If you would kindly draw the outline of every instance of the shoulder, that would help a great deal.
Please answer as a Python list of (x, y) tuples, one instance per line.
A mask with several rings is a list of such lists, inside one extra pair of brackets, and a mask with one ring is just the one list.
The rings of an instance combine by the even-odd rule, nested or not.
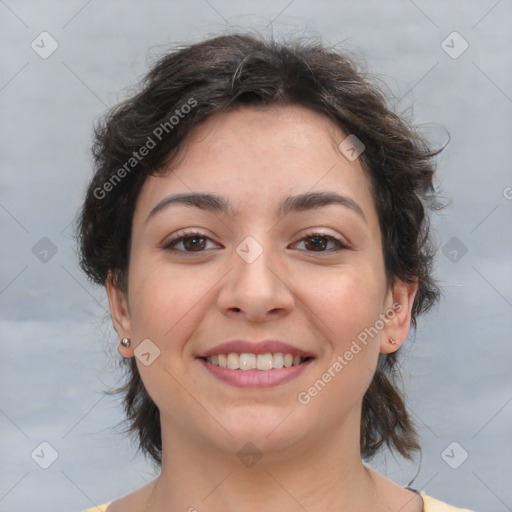
[(111, 502), (108, 503), (103, 505), (100, 505), (86, 510), (85, 512), (106, 512), (108, 507), (109, 506)]
[(91, 508), (83, 512), (139, 512), (143, 510), (150, 496), (152, 490), (156, 482), (156, 480), (147, 485), (131, 493), (102, 505)]
[[(422, 492), (419, 493), (423, 499), (424, 503), (424, 512), (473, 512), (468, 509), (463, 509), (452, 506), (438, 500), (427, 495)], [(103, 505), (97, 506), (93, 508), (88, 509), (84, 512), (107, 512), (107, 508), (113, 502), (110, 502)]]
[(427, 495), (422, 492), (419, 493), (423, 499), (424, 503), (424, 512), (473, 512), (468, 509), (457, 508), (446, 503), (440, 501)]

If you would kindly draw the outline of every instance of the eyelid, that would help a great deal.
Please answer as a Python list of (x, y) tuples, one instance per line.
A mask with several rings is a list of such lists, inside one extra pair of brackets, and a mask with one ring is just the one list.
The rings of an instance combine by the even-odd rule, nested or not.
[[(350, 248), (350, 244), (341, 236), (326, 232), (323, 228), (311, 228), (306, 232), (302, 234), (298, 240), (290, 245), (294, 246), (310, 238), (318, 237), (327, 239), (335, 244), (335, 248), (319, 251), (310, 251), (302, 249), (301, 252), (313, 254), (328, 254)], [(208, 234), (197, 228), (185, 228), (174, 233), (170, 239), (166, 239), (160, 244), (162, 249), (173, 252), (177, 252), (185, 254), (204, 253), (207, 249), (196, 251), (189, 251), (178, 249), (171, 246), (177, 244), (188, 238), (192, 238), (196, 237), (205, 239), (210, 241), (216, 245), (220, 245)]]
[(296, 245), (304, 240), (309, 238), (320, 237), (324, 237), (331, 240), (336, 244), (336, 248), (322, 251), (302, 251), (307, 253), (316, 254), (327, 254), (350, 248), (350, 244), (344, 238), (339, 235), (326, 232), (321, 228), (311, 228), (306, 232), (300, 235), (300, 238), (295, 242), (291, 245)]
[(171, 244), (176, 244), (186, 238), (200, 237), (209, 240), (215, 244), (220, 245), (214, 240), (212, 236), (198, 228), (184, 228), (174, 233), (171, 237), (167, 237), (162, 241), (160, 245), (162, 249), (184, 253), (188, 253), (192, 254), (195, 252), (200, 253), (206, 251), (186, 251), (178, 249), (171, 247)]

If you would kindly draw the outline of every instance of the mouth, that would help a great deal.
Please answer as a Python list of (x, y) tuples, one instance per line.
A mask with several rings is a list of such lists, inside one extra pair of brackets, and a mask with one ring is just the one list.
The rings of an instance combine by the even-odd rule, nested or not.
[(315, 355), (293, 345), (277, 340), (265, 340), (256, 342), (245, 340), (232, 340), (210, 348), (205, 352), (197, 354), (196, 358), (211, 375), (222, 382), (240, 388), (264, 388), (280, 385), (297, 377), (315, 360)]
[(222, 368), (233, 370), (249, 371), (253, 370), (262, 371), (269, 371), (278, 370), (284, 368), (290, 368), (299, 366), (313, 359), (313, 357), (303, 357), (283, 352), (258, 354), (252, 353), (234, 353), (222, 353), (200, 358), (207, 364)]
[(212, 376), (222, 383), (239, 388), (272, 388), (286, 383), (298, 377), (314, 360), (312, 356), (304, 357), (287, 353), (272, 353), (258, 354), (241, 352), (243, 353), (214, 354), (209, 356), (200, 357), (196, 358), (208, 372)]

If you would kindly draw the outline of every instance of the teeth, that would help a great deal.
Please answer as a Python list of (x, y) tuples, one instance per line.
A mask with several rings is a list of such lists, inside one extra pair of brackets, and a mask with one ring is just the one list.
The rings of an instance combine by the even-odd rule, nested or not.
[(239, 368), (242, 370), (251, 370), (256, 369), (256, 365), (257, 359), (255, 354), (246, 353), (242, 353), (241, 355), (240, 353), (240, 364)]
[(277, 354), (273, 354), (272, 366), (277, 369), (282, 368), (284, 365), (284, 357), (283, 353), (275, 353)]
[(227, 357), (227, 367), (231, 369), (239, 369), (240, 365), (239, 360), (239, 355), (235, 353), (229, 353)]
[(273, 358), (271, 353), (267, 353), (269, 354), (258, 354), (256, 360), (256, 368), (259, 370), (269, 370), (273, 369)]
[(226, 354), (220, 354), (211, 356), (206, 358), (207, 362), (224, 368), (246, 370), (252, 370), (256, 369), (264, 371), (286, 367), (298, 366), (303, 360), (300, 356), (294, 356), (290, 354), (277, 353), (273, 354), (269, 353), (263, 354), (241, 353), (242, 354), (232, 353)]

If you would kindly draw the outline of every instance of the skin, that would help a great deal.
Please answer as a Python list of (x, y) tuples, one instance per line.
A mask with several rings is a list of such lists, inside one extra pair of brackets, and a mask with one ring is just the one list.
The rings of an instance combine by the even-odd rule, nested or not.
[[(136, 360), (145, 387), (161, 411), (163, 458), (161, 476), (146, 487), (112, 503), (108, 512), (192, 510), (207, 511), (371, 511), (421, 512), (421, 498), (363, 465), (359, 445), (361, 400), (373, 376), (379, 354), (397, 350), (407, 337), (416, 285), (398, 282), (391, 288), (386, 280), (377, 213), (366, 174), (358, 160), (348, 161), (337, 148), (347, 135), (325, 117), (300, 106), (273, 107), (267, 109), (243, 108), (216, 115), (196, 129), (183, 152), (163, 176), (148, 178), (143, 186), (134, 212), (127, 294), (108, 280), (107, 289), (113, 320), (118, 336), (132, 339), (130, 348), (120, 346), (121, 355), (132, 358), (139, 343), (148, 338), (161, 352), (149, 367)], [(278, 339), (314, 353), (316, 359), (291, 382), (267, 389), (240, 389), (213, 378), (195, 356), (225, 341), (242, 338), (251, 340)], [(396, 302), (403, 307), (306, 406), (297, 400), (349, 347), (358, 334), (374, 324)], [(275, 208), (287, 196), (319, 191), (335, 192), (349, 197), (361, 207), (364, 217), (346, 206), (336, 204), (276, 217)], [(191, 192), (215, 193), (229, 199), (237, 213), (234, 217), (182, 205), (168, 206), (147, 220), (149, 213), (166, 195)], [(174, 252), (162, 247), (185, 228), (200, 231), (205, 238), (199, 240), (202, 251), (195, 251), (191, 240), (177, 244)], [(235, 248), (249, 235), (264, 249), (252, 264), (241, 258)], [(263, 455), (259, 462), (249, 469), (235, 455), (250, 440)], [(335, 252), (336, 244), (328, 238), (320, 251), (306, 234), (312, 231), (339, 238), (347, 247)]]

